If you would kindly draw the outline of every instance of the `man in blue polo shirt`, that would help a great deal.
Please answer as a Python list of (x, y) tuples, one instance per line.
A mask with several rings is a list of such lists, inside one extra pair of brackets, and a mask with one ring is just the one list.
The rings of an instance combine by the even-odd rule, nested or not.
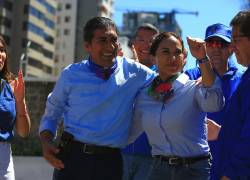
[[(205, 36), (206, 50), (214, 70), (222, 82), (222, 89), (224, 94), (225, 100), (225, 105), (227, 105), (232, 95), (235, 91), (240, 81), (242, 75), (242, 71), (239, 70), (232, 61), (231, 56), (233, 52), (233, 48), (231, 44), (231, 30), (229, 27), (219, 23), (207, 26)], [(217, 141), (209, 141), (210, 150), (213, 158), (212, 162), (211, 175), (211, 180), (218, 180), (218, 172), (219, 168), (218, 166), (218, 162), (220, 151), (219, 147), (220, 141), (216, 140)], [(222, 124), (222, 120), (225, 114), (225, 106), (222, 111), (214, 113), (208, 113), (207, 118), (211, 119), (220, 125)], [(200, 67), (196, 67), (196, 68), (188, 70), (185, 73), (192, 79), (198, 79), (201, 75)]]
[[(122, 151), (124, 169), (123, 174), (123, 180), (143, 180), (147, 178), (147, 173), (149, 172), (152, 159), (151, 150), (147, 137), (145, 133), (144, 133), (136, 139), (135, 142), (129, 145), (125, 148)], [(149, 51), (152, 42), (154, 37), (160, 32), (154, 25), (148, 23), (144, 23), (138, 27), (133, 40), (133, 44), (135, 49), (138, 60), (140, 63), (150, 68), (151, 70), (156, 71), (156, 66), (153, 61)]]

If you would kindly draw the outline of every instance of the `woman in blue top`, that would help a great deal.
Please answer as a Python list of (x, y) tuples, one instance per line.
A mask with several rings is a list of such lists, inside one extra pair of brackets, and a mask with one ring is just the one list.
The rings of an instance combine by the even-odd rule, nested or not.
[(0, 180), (14, 180), (15, 178), (11, 151), (10, 142), (13, 137), (13, 128), (15, 127), (17, 133), (22, 137), (26, 137), (30, 130), (30, 121), (29, 116), (27, 112), (24, 95), (24, 83), (21, 71), (18, 73), (18, 77), (19, 78), (15, 79), (12, 73), (8, 69), (8, 55), (5, 42), (2, 36), (0, 36)]
[(187, 38), (192, 55), (196, 57), (202, 72), (202, 86), (194, 81), (189, 80), (188, 76), (181, 72), (186, 59), (187, 53), (184, 47), (182, 39), (174, 33), (165, 32), (158, 35), (153, 41), (150, 52), (155, 58), (159, 72), (159, 76), (157, 76), (150, 86), (142, 90), (137, 99), (135, 106), (134, 123), (132, 129), (130, 140), (134, 140), (140, 132), (145, 131), (152, 147), (152, 153), (154, 159), (149, 179), (156, 180), (180, 180), (185, 179), (194, 180), (204, 180), (209, 178), (210, 162), (209, 147), (207, 141), (207, 130), (205, 120), (206, 112), (214, 112), (220, 110), (224, 105), (223, 97), (218, 79), (216, 79), (211, 68), (209, 60), (206, 55), (204, 43), (203, 40)]

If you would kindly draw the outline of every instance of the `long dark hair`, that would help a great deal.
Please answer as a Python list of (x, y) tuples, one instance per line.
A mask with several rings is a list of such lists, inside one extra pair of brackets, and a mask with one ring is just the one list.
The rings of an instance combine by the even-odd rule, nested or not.
[(9, 82), (14, 79), (14, 75), (9, 71), (8, 63), (9, 59), (9, 56), (7, 50), (7, 45), (3, 37), (3, 36), (0, 35), (0, 42), (2, 43), (4, 50), (6, 54), (6, 59), (4, 63), (3, 69), (0, 72), (0, 78), (1, 78)]

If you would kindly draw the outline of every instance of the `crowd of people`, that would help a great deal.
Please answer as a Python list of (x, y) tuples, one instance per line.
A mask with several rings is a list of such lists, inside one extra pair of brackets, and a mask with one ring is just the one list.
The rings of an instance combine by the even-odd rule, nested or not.
[[(115, 24), (111, 19), (103, 17), (94, 17), (87, 22), (83, 29), (84, 47), (89, 56), (80, 62), (72, 64), (64, 69), (47, 99), (45, 111), (40, 123), (39, 134), (44, 158), (54, 167), (53, 180), (62, 180), (181, 180), (185, 179), (196, 180), (245, 180), (250, 178), (250, 96), (248, 92), (250, 88), (250, 9), (238, 13), (232, 20), (229, 27), (220, 23), (213, 24), (207, 27), (204, 39), (187, 37), (187, 41), (191, 55), (196, 59), (197, 67), (184, 71), (188, 53), (181, 37), (173, 32), (160, 32), (154, 25), (146, 23), (138, 27), (132, 40), (134, 60), (124, 56), (118, 42), (118, 31)], [(8, 69), (8, 56), (6, 44), (4, 40), (0, 35), (0, 180), (15, 180), (11, 149), (11, 141), (14, 135), (14, 130), (22, 137), (27, 137), (31, 125), (25, 101), (25, 87), (21, 70), (16, 78)], [(57, 134), (57, 129), (63, 120), (63, 131), (59, 145), (55, 144), (54, 139)], [(247, 68), (245, 72), (239, 69), (232, 59), (234, 52), (238, 63)]]

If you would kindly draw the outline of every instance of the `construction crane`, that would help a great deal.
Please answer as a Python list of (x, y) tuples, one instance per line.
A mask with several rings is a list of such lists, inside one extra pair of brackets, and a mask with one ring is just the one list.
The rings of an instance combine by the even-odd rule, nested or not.
[(150, 11), (138, 11), (132, 10), (134, 11), (128, 11), (123, 14), (123, 21), (122, 34), (126, 35), (130, 37), (139, 25), (143, 23), (150, 23), (154, 25), (160, 29), (162, 31), (170, 31), (175, 32), (180, 35), (182, 34), (181, 28), (179, 26), (176, 20), (175, 15), (178, 14), (182, 14), (193, 15), (198, 16), (198, 11), (189, 11), (178, 9), (172, 9), (172, 10), (168, 12)]
[(175, 8), (170, 11), (165, 12), (167, 11), (162, 12), (164, 11), (160, 11), (144, 10), (132, 10), (121, 8), (120, 9), (119, 7), (114, 10), (119, 11), (120, 11), (128, 13), (155, 13), (163, 15), (163, 14), (170, 13), (174, 15), (177, 14), (185, 14), (198, 16), (199, 14), (199, 12), (197, 11), (190, 11), (182, 9), (179, 9)]
[[(176, 13), (177, 14), (182, 14), (193, 15), (198, 16), (198, 11), (189, 11), (177, 9), (172, 9), (171, 11), (165, 12), (154, 11), (126, 10), (123, 14), (123, 24), (120, 30), (120, 36), (124, 36), (131, 40), (133, 37), (137, 27), (141, 24), (146, 23), (150, 23), (154, 25), (159, 28), (160, 31), (167, 31), (174, 32), (180, 35), (181, 36), (182, 35), (182, 31), (180, 27), (175, 18)], [(118, 10), (123, 11), (120, 7)]]
[(197, 11), (190, 11), (179, 9), (174, 9), (170, 12), (173, 14), (185, 14), (198, 16), (199, 14), (199, 12)]

